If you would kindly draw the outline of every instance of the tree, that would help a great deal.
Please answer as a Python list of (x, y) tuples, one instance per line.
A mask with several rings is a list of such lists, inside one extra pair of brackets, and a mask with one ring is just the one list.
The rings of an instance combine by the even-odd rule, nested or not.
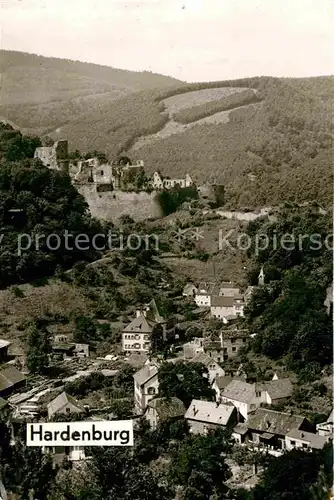
[(169, 475), (170, 479), (173, 484), (185, 486), (183, 499), (197, 498), (201, 500), (209, 500), (214, 493), (222, 493), (227, 490), (224, 483), (231, 475), (229, 468), (226, 464), (224, 459), (223, 454), (231, 449), (229, 433), (221, 430), (218, 430), (206, 436), (195, 435), (187, 437), (172, 454), (172, 458)]
[(167, 397), (177, 397), (188, 407), (192, 400), (193, 399), (204, 399), (213, 400), (215, 396), (215, 392), (210, 387), (207, 368), (203, 364), (199, 363), (185, 362), (183, 361), (179, 363), (165, 363), (160, 366), (158, 375), (159, 381), (159, 395)]
[[(42, 499), (46, 498), (54, 481), (57, 470), (53, 467), (51, 456), (43, 453), (40, 448), (27, 447), (21, 436), (17, 436), (14, 444), (9, 444), (7, 436), (5, 448), (0, 448), (1, 452), (0, 457), (0, 476), (2, 472), (3, 481), (8, 492), (12, 492), (19, 496), (19, 498), (26, 499), (30, 498), (30, 494), (33, 493), (33, 498)], [(8, 437), (10, 434), (9, 429), (5, 433)]]
[(51, 347), (50, 338), (49, 334), (45, 328), (39, 327), (35, 324), (30, 327), (30, 331), (28, 333), (28, 344), (27, 365), (29, 369), (32, 373), (43, 373), (49, 364), (49, 355), (52, 351)]
[(139, 463), (130, 450), (123, 448), (104, 448), (94, 449), (92, 459), (90, 463), (91, 470), (97, 482), (100, 486), (103, 500), (114, 500), (118, 499), (131, 500), (168, 500), (173, 498), (169, 493), (164, 486), (160, 485), (158, 480), (154, 475), (151, 469)]
[[(310, 500), (311, 496), (311, 490), (314, 491), (316, 482), (319, 482), (319, 473), (322, 464), (326, 463), (329, 451), (328, 448), (320, 451), (306, 452), (298, 450), (293, 450), (284, 454), (271, 462), (263, 474), (260, 483), (254, 490), (254, 500), (265, 500), (269, 498), (272, 500), (280, 500), (283, 498), (287, 500)], [(330, 479), (327, 469), (325, 473), (326, 477), (327, 487), (331, 486)], [(321, 498), (326, 498), (326, 495)]]
[(82, 343), (89, 343), (92, 341), (96, 340), (97, 326), (91, 318), (84, 316), (80, 316), (75, 319), (75, 325), (74, 338), (75, 342)]

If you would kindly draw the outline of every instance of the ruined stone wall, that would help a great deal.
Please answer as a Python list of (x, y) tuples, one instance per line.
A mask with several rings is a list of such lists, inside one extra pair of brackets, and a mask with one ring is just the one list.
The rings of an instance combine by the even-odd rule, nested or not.
[(140, 193), (132, 192), (113, 191), (109, 192), (97, 192), (95, 185), (89, 184), (75, 186), (85, 198), (89, 205), (92, 216), (102, 220), (115, 221), (123, 215), (130, 215), (134, 220), (139, 221), (152, 217), (162, 217), (162, 211), (159, 204), (156, 199), (156, 193), (138, 192)]

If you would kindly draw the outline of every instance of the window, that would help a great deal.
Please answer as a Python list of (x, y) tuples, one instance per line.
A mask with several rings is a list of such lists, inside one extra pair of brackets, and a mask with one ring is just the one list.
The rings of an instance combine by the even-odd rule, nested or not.
[(104, 171), (102, 169), (100, 172), (101, 177), (102, 176), (104, 175)]
[(261, 397), (261, 391), (257, 392), (256, 393), (256, 397)]
[(306, 443), (302, 443), (302, 448), (305, 448), (303, 449), (308, 448), (308, 444)]
[(70, 408), (66, 408), (66, 414), (70, 414), (71, 411)]
[(295, 446), (296, 445), (296, 441), (292, 440), (290, 442), (292, 446)]
[(149, 387), (148, 389), (148, 393), (149, 395), (153, 395), (157, 392), (156, 391), (154, 387)]
[(235, 339), (232, 338), (231, 340), (231, 344), (234, 344), (235, 343)]
[(251, 410), (256, 408), (256, 405), (254, 404), (250, 404), (250, 408)]
[(232, 352), (236, 352), (236, 347), (232, 347)]

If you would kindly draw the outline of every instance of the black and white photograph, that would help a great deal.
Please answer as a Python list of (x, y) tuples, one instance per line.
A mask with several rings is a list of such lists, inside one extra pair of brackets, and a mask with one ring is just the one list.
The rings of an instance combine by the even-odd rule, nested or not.
[(334, 500), (333, 459), (333, 194), (334, 2), (330, 0), (0, 0), (0, 500)]

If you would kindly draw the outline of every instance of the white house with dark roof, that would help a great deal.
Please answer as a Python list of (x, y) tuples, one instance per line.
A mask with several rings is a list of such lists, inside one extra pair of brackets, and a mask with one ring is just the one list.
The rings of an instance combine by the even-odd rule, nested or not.
[(173, 319), (168, 320), (162, 316), (154, 299), (149, 303), (136, 311), (136, 318), (122, 331), (122, 350), (126, 352), (148, 353), (151, 346), (151, 336), (154, 331), (158, 332), (165, 340), (168, 332), (174, 329)]
[(256, 392), (255, 388), (255, 384), (250, 384), (241, 380), (233, 379), (224, 389), (221, 394), (221, 402), (232, 403), (237, 409), (239, 413), (244, 420), (247, 420), (250, 412), (254, 411), (261, 403), (261, 397)]
[(266, 404), (268, 405), (281, 403), (287, 400), (292, 395), (293, 389), (292, 382), (288, 379), (279, 379), (261, 383), (251, 384), (238, 379), (233, 379), (220, 393), (221, 401), (230, 402), (236, 406), (241, 416), (246, 420), (248, 419), (249, 415), (257, 409), (262, 404)]
[(291, 446), (291, 440), (294, 440), (292, 436), (296, 434), (295, 431), (313, 433), (314, 427), (307, 418), (301, 415), (296, 415), (292, 413), (279, 412), (265, 408), (257, 408), (255, 412), (250, 415), (248, 420), (246, 423), (251, 441), (256, 445), (274, 449), (284, 450), (286, 447), (286, 437), (290, 435), (289, 446)]
[(60, 394), (47, 405), (48, 417), (50, 420), (54, 415), (59, 414), (77, 414), (84, 413), (84, 409), (73, 397), (69, 395), (65, 391)]
[(195, 301), (198, 307), (210, 307), (211, 305), (211, 300), (212, 296), (216, 293), (218, 296), (218, 289), (216, 284), (214, 283), (202, 283), (204, 282), (200, 283), (195, 294)]
[(159, 424), (172, 421), (178, 420), (183, 418), (185, 414), (186, 409), (182, 401), (176, 397), (166, 398), (165, 397), (161, 398), (157, 397), (152, 399), (148, 403), (144, 416), (149, 423), (152, 430), (156, 429)]
[(285, 446), (287, 450), (297, 449), (308, 450), (318, 450), (323, 448), (328, 441), (328, 437), (301, 430), (296, 429), (292, 429), (285, 437)]
[(193, 399), (185, 415), (185, 418), (189, 426), (191, 433), (205, 435), (211, 430), (221, 427), (233, 427), (237, 422), (237, 413), (236, 409), (233, 405), (226, 403), (227, 404)]
[(153, 363), (149, 363), (143, 367), (134, 374), (134, 398), (135, 406), (137, 411), (144, 412), (150, 400), (156, 396), (157, 396), (158, 392), (159, 383), (158, 378), (158, 369), (157, 365)]
[(233, 296), (212, 296), (210, 303), (210, 310), (212, 317), (219, 319), (230, 318), (230, 319), (244, 316), (244, 309), (245, 303), (242, 295), (238, 294)]
[(142, 353), (149, 352), (151, 344), (151, 337), (155, 324), (154, 322), (146, 318), (143, 314), (139, 314), (122, 332), (122, 350), (126, 352), (137, 352)]
[(208, 355), (203, 352), (199, 352), (201, 353), (196, 354), (190, 361), (194, 363), (202, 363), (208, 370), (209, 378), (209, 382), (210, 384), (214, 381), (217, 376), (224, 376), (225, 374), (225, 370), (212, 358)]

